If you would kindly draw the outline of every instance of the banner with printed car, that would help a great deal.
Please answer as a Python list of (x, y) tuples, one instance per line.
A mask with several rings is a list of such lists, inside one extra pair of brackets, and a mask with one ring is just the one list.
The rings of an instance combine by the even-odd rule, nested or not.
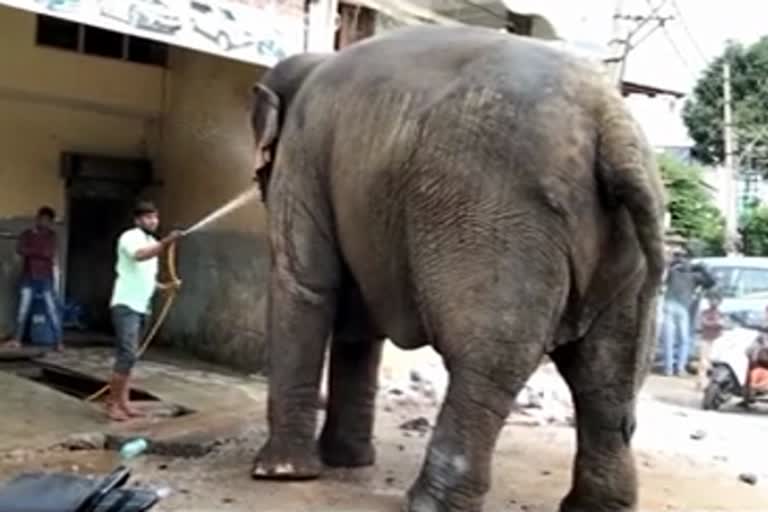
[(283, 58), (305, 51), (305, 20), (303, 0), (0, 0), (0, 4), (149, 39), (270, 67)]

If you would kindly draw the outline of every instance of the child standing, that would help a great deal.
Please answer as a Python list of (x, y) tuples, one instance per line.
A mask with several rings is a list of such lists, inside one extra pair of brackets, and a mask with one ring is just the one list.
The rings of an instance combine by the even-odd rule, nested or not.
[(719, 309), (721, 301), (720, 297), (715, 293), (711, 293), (708, 297), (708, 308), (703, 311), (701, 317), (701, 336), (700, 355), (698, 369), (698, 387), (701, 389), (706, 386), (706, 382), (707, 372), (710, 366), (711, 360), (710, 360), (712, 344), (722, 333), (724, 325), (724, 318)]

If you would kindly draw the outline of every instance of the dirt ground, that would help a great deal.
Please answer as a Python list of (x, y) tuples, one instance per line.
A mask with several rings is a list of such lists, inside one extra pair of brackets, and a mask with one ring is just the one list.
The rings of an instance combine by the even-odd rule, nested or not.
[[(429, 435), (400, 429), (402, 422), (423, 416), (431, 422), (438, 409), (425, 401), (394, 402), (385, 396), (379, 401), (376, 440), (379, 461), (374, 468), (351, 471), (330, 471), (317, 481), (297, 483), (272, 483), (252, 481), (249, 477), (250, 462), (266, 434), (262, 411), (256, 412), (252, 428), (238, 439), (232, 439), (204, 458), (182, 460), (145, 455), (129, 462), (134, 469), (134, 483), (168, 491), (170, 495), (154, 509), (160, 512), (247, 511), (350, 511), (398, 512), (403, 494), (417, 474)], [(768, 413), (759, 411), (746, 414), (733, 412), (711, 413), (697, 410), (698, 395), (691, 381), (654, 377), (648, 380), (639, 409), (640, 424), (635, 444), (641, 483), (641, 511), (768, 511), (768, 468), (763, 460), (768, 432)], [(514, 412), (502, 434), (496, 452), (493, 471), (493, 488), (485, 504), (488, 511), (553, 511), (568, 488), (575, 433), (567, 421), (543, 421), (531, 411)], [(41, 452), (21, 451), (0, 455), (0, 480), (23, 471), (39, 469), (76, 471), (83, 473), (105, 472), (118, 462), (114, 452), (50, 450)], [(758, 481), (753, 485), (740, 481), (741, 473), (751, 473)], [(387, 378), (404, 367), (401, 363)]]

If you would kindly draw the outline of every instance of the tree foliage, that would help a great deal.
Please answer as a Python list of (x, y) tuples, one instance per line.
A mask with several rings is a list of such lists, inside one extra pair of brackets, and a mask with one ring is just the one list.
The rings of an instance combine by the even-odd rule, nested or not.
[(724, 119), (723, 64), (729, 62), (731, 70), (733, 126), (736, 148), (737, 167), (742, 168), (746, 167), (768, 173), (768, 36), (747, 48), (739, 44), (730, 44), (721, 56), (714, 60), (706, 69), (694, 89), (684, 108), (683, 119), (695, 144), (693, 150), (694, 157), (705, 164), (717, 164), (724, 161), (724, 140), (723, 135)]
[(741, 219), (741, 223), (740, 232), (742, 244), (742, 252), (747, 256), (768, 256), (768, 207), (756, 203), (747, 209)]
[(670, 155), (660, 155), (659, 161), (660, 170), (667, 190), (668, 198), (668, 209), (670, 213), (672, 226), (675, 231), (691, 241), (693, 246), (697, 246), (699, 255), (718, 255), (723, 254), (724, 236), (724, 219), (713, 202), (711, 194), (702, 178), (700, 168), (688, 165)]

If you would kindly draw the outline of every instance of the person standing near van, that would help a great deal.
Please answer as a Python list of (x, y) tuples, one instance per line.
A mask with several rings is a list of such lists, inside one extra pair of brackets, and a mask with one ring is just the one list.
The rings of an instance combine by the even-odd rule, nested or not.
[(698, 385), (699, 389), (703, 389), (706, 385), (706, 380), (707, 372), (711, 364), (711, 351), (713, 342), (722, 335), (725, 319), (719, 308), (721, 300), (717, 293), (711, 292), (708, 297), (709, 307), (702, 312), (701, 317), (701, 345), (699, 351), (698, 380)]
[(180, 286), (180, 281), (164, 285), (157, 282), (158, 270), (158, 256), (170, 245), (182, 236), (182, 232), (174, 231), (158, 242), (154, 236), (159, 226), (159, 216), (157, 208), (151, 202), (139, 201), (134, 209), (134, 227), (124, 232), (120, 237), (117, 244), (116, 278), (111, 301), (112, 317), (116, 335), (116, 353), (107, 406), (108, 418), (117, 421), (123, 421), (133, 417), (139, 417), (143, 415), (131, 407), (129, 400), (131, 374), (138, 357), (138, 350), (146, 319), (149, 315), (151, 299), (157, 289), (165, 290)]
[(666, 290), (664, 300), (664, 316), (662, 330), (664, 346), (664, 370), (666, 375), (683, 376), (687, 365), (693, 339), (691, 325), (691, 306), (698, 288), (702, 288), (706, 291), (711, 290), (716, 284), (715, 280), (703, 265), (693, 264), (688, 260), (685, 250), (679, 249), (674, 252), (666, 277)]

